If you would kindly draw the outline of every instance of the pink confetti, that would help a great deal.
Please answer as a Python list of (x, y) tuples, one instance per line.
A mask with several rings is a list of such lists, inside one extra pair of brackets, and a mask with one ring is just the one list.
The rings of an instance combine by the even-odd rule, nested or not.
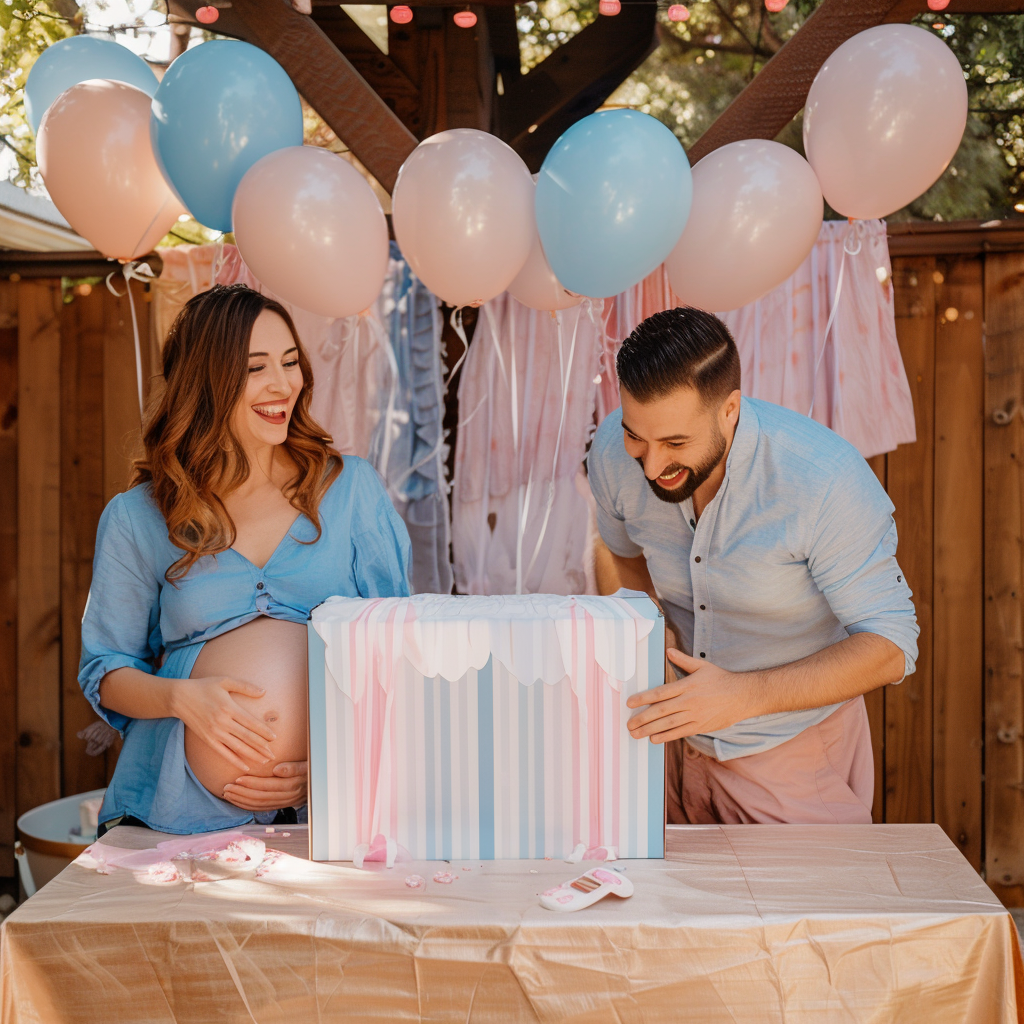
[(285, 832), (281, 833), (281, 836), (286, 838), (291, 836), (291, 832)]
[(462, 870), (465, 871), (470, 871), (471, 869), (471, 867), (465, 866), (463, 866)]
[(265, 826), (265, 833), (268, 834), (273, 834), (277, 831), (276, 830), (275, 828), (271, 826), (267, 826), (266, 828)]
[(450, 884), (456, 880), (457, 876), (449, 871), (442, 871), (437, 873), (433, 876), (433, 880), (437, 883), (444, 884)]
[(422, 876), (415, 874), (405, 877), (405, 885), (410, 888), (415, 889), (425, 886), (425, 880)]

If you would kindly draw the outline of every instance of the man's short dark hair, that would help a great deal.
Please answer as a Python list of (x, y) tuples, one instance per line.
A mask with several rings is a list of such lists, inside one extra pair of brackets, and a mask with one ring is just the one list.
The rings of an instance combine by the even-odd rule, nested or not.
[(679, 307), (652, 315), (638, 325), (619, 350), (616, 365), (620, 386), (639, 402), (647, 402), (664, 397), (681, 387), (693, 387), (706, 405), (721, 403), (732, 391), (740, 389), (741, 377), (740, 359), (735, 342), (725, 324), (714, 315), (692, 307)]

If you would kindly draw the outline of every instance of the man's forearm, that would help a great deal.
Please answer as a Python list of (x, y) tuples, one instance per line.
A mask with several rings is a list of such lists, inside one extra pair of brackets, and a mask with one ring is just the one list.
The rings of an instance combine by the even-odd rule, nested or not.
[(845, 701), (902, 679), (905, 671), (905, 654), (895, 643), (876, 634), (864, 632), (856, 634), (801, 660), (773, 668), (743, 674), (749, 684), (752, 704), (750, 716), (817, 708)]

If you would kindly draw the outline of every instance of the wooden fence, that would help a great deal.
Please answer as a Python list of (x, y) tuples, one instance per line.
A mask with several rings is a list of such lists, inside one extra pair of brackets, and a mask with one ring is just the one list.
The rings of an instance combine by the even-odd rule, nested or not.
[[(899, 341), (914, 397), (918, 441), (871, 462), (896, 505), (900, 561), (913, 591), (922, 630), (917, 673), (902, 684), (868, 696), (876, 763), (875, 821), (937, 821), (1007, 904), (1024, 905), (1024, 564), (1024, 501), (1020, 463), (1024, 456), (1024, 229), (971, 225), (895, 227), (890, 236)], [(0, 558), (5, 571), (0, 592), (0, 707), (17, 713), (0, 714), (0, 875), (11, 874), (15, 814), (47, 800), (105, 784), (117, 753), (90, 759), (76, 733), (94, 717), (77, 688), (78, 626), (87, 594), (96, 524), (104, 503), (126, 484), (128, 451), (139, 428), (128, 303), (99, 286), (65, 304), (60, 279), (0, 280)], [(150, 308), (139, 286), (140, 328), (147, 337)]]
[[(47, 267), (20, 260), (11, 280), (10, 257), (0, 259), (0, 504), (0, 793), (0, 876), (14, 874), (13, 847), (16, 815), (43, 802), (106, 785), (116, 759), (116, 747), (99, 757), (89, 757), (76, 733), (97, 718), (78, 689), (79, 626), (89, 588), (96, 528), (104, 504), (127, 485), (130, 452), (138, 436), (139, 421), (132, 325), (127, 298), (117, 299), (103, 284), (74, 288), (71, 280), (104, 269), (81, 259)], [(150, 361), (148, 292), (137, 283), (134, 288), (143, 346), (143, 365), (147, 379)], [(68, 276), (34, 278), (33, 271)]]

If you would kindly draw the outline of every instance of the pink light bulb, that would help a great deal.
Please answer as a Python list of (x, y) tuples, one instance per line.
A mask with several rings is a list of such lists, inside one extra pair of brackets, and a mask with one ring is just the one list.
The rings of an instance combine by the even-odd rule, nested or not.
[(928, 0), (928, 8), (932, 11), (941, 11), (947, 8), (950, 0)]
[(404, 25), (410, 23), (413, 19), (413, 13), (410, 7), (403, 5), (399, 5), (391, 8), (389, 15), (392, 22), (399, 25)]
[(207, 25), (215, 23), (219, 17), (219, 10), (213, 6), (204, 6), (197, 9), (195, 15), (197, 20), (202, 24)]
[(787, 6), (788, 0), (765, 0), (765, 6), (768, 11), (772, 13), (777, 13), (782, 11)]
[(456, 25), (462, 28), (471, 28), (475, 26), (477, 22), (477, 16), (471, 11), (459, 11), (454, 15), (453, 20)]
[(599, 7), (600, 15), (609, 16), (619, 15), (621, 8), (620, 0), (600, 0)]
[(686, 6), (681, 4), (674, 4), (669, 7), (667, 12), (669, 20), (675, 22), (683, 22), (688, 20), (690, 16), (690, 12)]

